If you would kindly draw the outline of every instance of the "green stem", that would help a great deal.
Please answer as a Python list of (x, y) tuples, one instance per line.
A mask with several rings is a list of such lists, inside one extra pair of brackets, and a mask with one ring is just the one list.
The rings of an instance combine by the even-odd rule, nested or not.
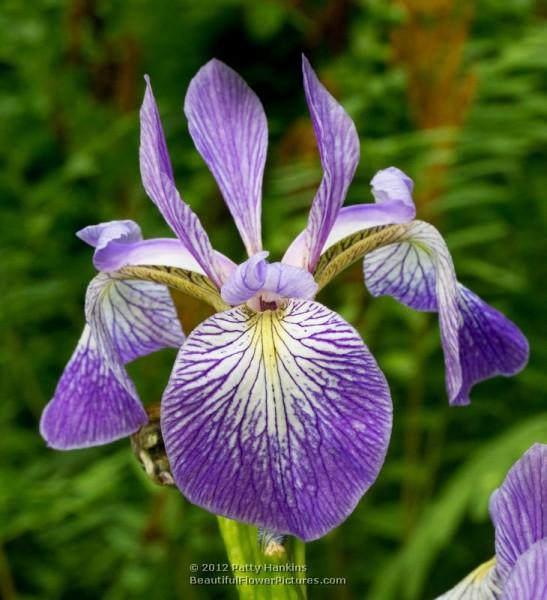
[[(240, 600), (306, 600), (306, 588), (305, 583), (300, 583), (295, 580), (307, 578), (305, 556), (305, 546), (303, 542), (295, 538), (288, 538), (283, 548), (279, 548), (279, 552), (266, 556), (258, 540), (257, 528), (222, 517), (218, 517), (219, 526), (227, 552), (229, 562), (232, 567), (233, 575), (240, 578), (236, 584)], [(247, 570), (252, 566), (253, 570)], [(254, 578), (254, 582), (248, 581)]]

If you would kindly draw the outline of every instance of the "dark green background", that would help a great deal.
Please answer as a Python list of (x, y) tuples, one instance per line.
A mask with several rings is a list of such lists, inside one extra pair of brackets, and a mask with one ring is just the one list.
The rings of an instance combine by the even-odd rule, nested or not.
[[(193, 588), (188, 585), (188, 564), (225, 561), (214, 517), (188, 503), (176, 491), (156, 488), (144, 478), (125, 440), (99, 449), (62, 453), (47, 449), (38, 434), (38, 419), (82, 330), (84, 289), (93, 275), (90, 249), (73, 236), (80, 227), (105, 220), (130, 218), (139, 221), (147, 237), (170, 235), (167, 227), (141, 188), (138, 170), (138, 108), (143, 91), (143, 73), (151, 74), (181, 192), (202, 219), (215, 246), (239, 262), (243, 248), (212, 179), (190, 141), (181, 105), (190, 77), (213, 55), (239, 70), (260, 96), (269, 118), (270, 140), (263, 209), (265, 246), (276, 260), (302, 226), (321, 175), (301, 86), (300, 52), (306, 52), (323, 80), (354, 117), (362, 139), (362, 159), (347, 202), (370, 201), (368, 181), (377, 169), (396, 164), (415, 179), (420, 216), (434, 222), (447, 238), (460, 280), (519, 324), (531, 342), (531, 365), (515, 379), (494, 379), (475, 388), (468, 408), (448, 409), (436, 316), (415, 313), (388, 299), (371, 300), (364, 291), (358, 267), (339, 277), (319, 298), (357, 326), (391, 382), (396, 420), (387, 461), (377, 482), (345, 524), (307, 548), (310, 576), (347, 577), (347, 586), (311, 588), (311, 598), (386, 600), (432, 599), (493, 553), (493, 534), (487, 512), (488, 497), (512, 463), (533, 441), (547, 441), (545, 312), (547, 176), (545, 167), (547, 52), (544, 8), (532, 0), (416, 1), (220, 0), (180, 1), (4, 0), (0, 9), (0, 173), (1, 230), (0, 581), (1, 597), (26, 599), (235, 598), (235, 592), (226, 588)], [(158, 401), (175, 353), (165, 352), (139, 361), (132, 369), (145, 402)]]

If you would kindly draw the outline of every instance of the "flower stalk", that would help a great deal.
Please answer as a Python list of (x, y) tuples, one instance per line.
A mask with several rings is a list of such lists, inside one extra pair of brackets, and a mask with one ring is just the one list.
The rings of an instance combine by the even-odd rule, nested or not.
[[(257, 528), (219, 516), (218, 521), (220, 530), (226, 549), (229, 561), (233, 569), (233, 575), (238, 578), (236, 585), (241, 600), (303, 600), (307, 597), (305, 584), (297, 581), (306, 578), (305, 544), (293, 536), (286, 538), (284, 543), (276, 548), (260, 547)], [(254, 570), (250, 573), (243, 570), (252, 566)], [(264, 580), (264, 583), (256, 583), (256, 580)], [(254, 580), (252, 585), (249, 580)]]

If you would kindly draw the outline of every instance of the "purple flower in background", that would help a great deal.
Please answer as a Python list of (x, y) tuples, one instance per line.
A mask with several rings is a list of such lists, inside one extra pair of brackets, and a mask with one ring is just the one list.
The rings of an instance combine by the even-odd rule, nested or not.
[(465, 578), (454, 588), (442, 596), (437, 600), (545, 600), (547, 596), (547, 444), (535, 444), (513, 465), (500, 488), (493, 493), (490, 500), (490, 511), (495, 530), (495, 542), (496, 554), (495, 558), (482, 565)]
[[(189, 500), (213, 512), (284, 534), (291, 533), (307, 541), (321, 536), (344, 520), (374, 481), (384, 461), (391, 431), (392, 405), (386, 379), (355, 329), (337, 314), (313, 299), (319, 290), (347, 265), (364, 257), (365, 284), (373, 295), (389, 294), (413, 308), (438, 312), (446, 365), (448, 394), (451, 404), (466, 404), (472, 384), (499, 373), (510, 376), (526, 364), (528, 344), (516, 326), (457, 282), (452, 261), (441, 235), (430, 225), (416, 220), (410, 178), (394, 167), (379, 172), (372, 180), (373, 203), (341, 208), (359, 159), (359, 141), (353, 122), (318, 80), (307, 59), (303, 59), (304, 88), (317, 140), (323, 173), (304, 231), (296, 238), (280, 262), (268, 262), (261, 239), (261, 188), (267, 148), (267, 123), (259, 98), (233, 70), (214, 59), (199, 71), (189, 86), (184, 107), (193, 141), (216, 179), (250, 257), (239, 265), (214, 250), (199, 220), (177, 191), (156, 103), (148, 80), (141, 112), (140, 167), (145, 190), (176, 235), (176, 239), (142, 240), (139, 227), (129, 220), (87, 227), (77, 235), (95, 248), (94, 264), (100, 272), (87, 289), (85, 331), (42, 418), (41, 430), (50, 447), (69, 449), (105, 443), (133, 433), (148, 420), (124, 365), (133, 359), (167, 346), (180, 348), (161, 406), (161, 427), (175, 482)], [(184, 338), (167, 285), (212, 304), (217, 312)]]

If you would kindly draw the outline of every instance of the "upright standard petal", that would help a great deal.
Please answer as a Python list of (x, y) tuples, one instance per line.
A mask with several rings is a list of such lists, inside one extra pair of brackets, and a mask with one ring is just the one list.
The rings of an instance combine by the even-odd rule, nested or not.
[(157, 107), (149, 79), (145, 78), (147, 86), (140, 112), (141, 126), (140, 155), (140, 166), (143, 185), (148, 195), (156, 205), (171, 228), (195, 260), (214, 283), (220, 288), (224, 279), (222, 269), (218, 262), (208, 237), (197, 216), (182, 199), (176, 189), (171, 164)]
[(404, 239), (366, 255), (364, 261), (365, 284), (373, 296), (389, 295), (415, 310), (439, 312), (441, 335), (445, 355), (447, 387), (451, 405), (464, 405), (469, 403), (469, 392), (474, 384), (498, 374), (511, 375), (521, 370), (527, 362), (529, 345), (519, 329), (499, 312), (485, 303), (472, 292), (457, 282), (450, 254), (441, 236), (433, 226), (417, 221), (410, 226)]
[[(371, 181), (372, 191), (376, 203), (354, 205), (341, 208), (321, 251), (322, 253), (331, 246), (344, 238), (362, 230), (384, 225), (407, 223), (416, 217), (416, 209), (412, 197), (413, 181), (402, 171), (394, 167), (390, 167), (377, 173)], [(306, 230), (296, 237), (289, 247), (283, 258), (284, 263), (298, 265), (304, 252), (306, 243)]]
[(496, 552), (500, 574), (505, 581), (523, 553), (540, 540), (547, 537), (547, 444), (535, 444), (512, 467), (501, 486), (494, 494), (491, 500), (490, 510), (496, 533)]
[(267, 148), (267, 123), (263, 108), (256, 95), (235, 71), (220, 61), (213, 59), (200, 69), (191, 82), (185, 99), (184, 110), (188, 120), (190, 133), (198, 150), (216, 179), (250, 257), (262, 249), (261, 234), (261, 206), (262, 184)]
[(167, 288), (150, 282), (117, 280), (106, 274), (100, 274), (90, 284), (87, 301), (90, 325), (86, 325), (80, 341), (61, 378), (54, 395), (44, 411), (41, 421), (41, 433), (51, 447), (66, 450), (104, 444), (126, 436), (134, 432), (148, 420), (137, 393), (123, 366), (130, 361), (164, 347), (178, 347), (185, 341)]
[(359, 159), (359, 140), (353, 121), (340, 105), (319, 81), (307, 59), (303, 56), (303, 72), (305, 92), (318, 145), (323, 171), (323, 177), (311, 207), (305, 235), (305, 247), (299, 264), (290, 263), (313, 271), (323, 247), (333, 226), (355, 172)]
[(376, 478), (384, 460), (391, 430), (392, 406), (385, 378), (356, 331), (335, 313), (315, 302), (292, 300), (281, 310), (256, 313), (240, 307), (213, 316), (193, 331), (181, 349), (162, 401), (162, 430), (175, 481), (183, 494), (193, 502), (215, 513), (277, 532), (294, 534), (305, 540), (316, 539), (343, 521)]
[(545, 600), (547, 597), (547, 538), (544, 538), (531, 546), (518, 560), (505, 586), (501, 600)]

